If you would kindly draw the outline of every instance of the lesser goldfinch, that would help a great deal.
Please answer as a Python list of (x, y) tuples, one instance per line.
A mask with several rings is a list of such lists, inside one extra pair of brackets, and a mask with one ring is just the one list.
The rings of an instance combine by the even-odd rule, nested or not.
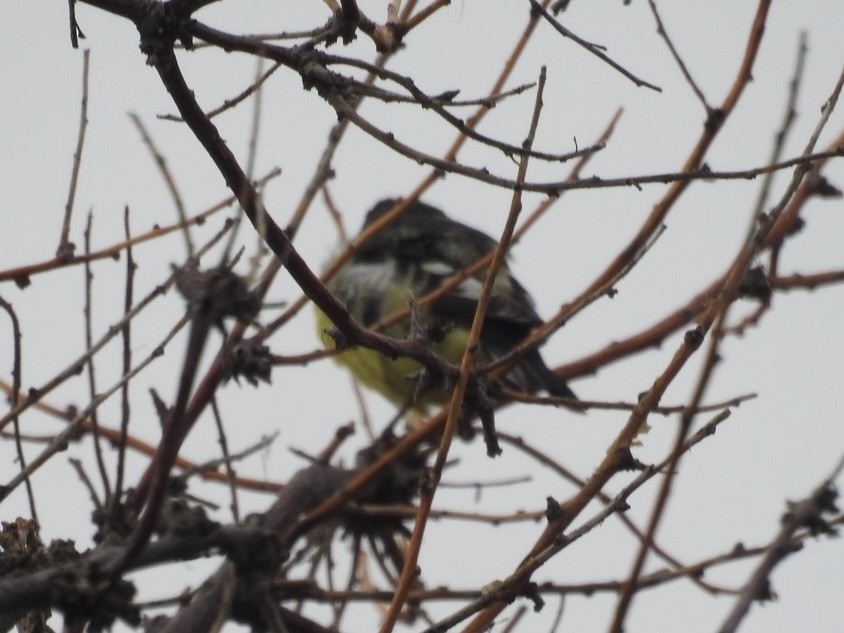
[[(417, 201), (399, 218), (364, 244), (326, 284), (332, 293), (347, 306), (354, 319), (368, 327), (407, 307), (410, 297), (419, 298), (442, 285), (447, 279), (495, 249), (498, 243), (485, 233), (449, 218), (441, 210)], [(476, 354), (477, 362), (488, 363), (504, 357), (534, 328), (542, 322), (526, 289), (514, 278), (505, 264), (498, 272), (489, 301)], [(411, 377), (421, 369), (417, 362), (407, 358), (391, 359), (369, 349), (353, 348), (335, 355), (336, 361), (348, 367), (360, 382), (379, 392), (400, 407), (409, 407), (424, 414), (431, 405), (445, 403), (450, 395), (443, 390), (432, 390), (414, 399), (416, 388)], [(431, 337), (430, 348), (450, 363), (459, 363), (463, 354), (481, 290), (483, 275), (482, 271), (465, 280), (429, 305), (420, 307), (417, 316), (422, 327), (437, 334)], [(576, 398), (567, 384), (547, 367), (537, 350), (533, 349), (502, 379), (506, 387), (525, 392), (545, 391), (554, 396)], [(367, 213), (362, 231), (394, 206), (398, 200), (388, 199), (380, 202)], [(382, 331), (387, 335), (400, 339), (406, 338), (410, 330), (408, 318)], [(324, 333), (332, 324), (322, 312), (318, 311), (318, 331), (325, 342), (329, 339)]]

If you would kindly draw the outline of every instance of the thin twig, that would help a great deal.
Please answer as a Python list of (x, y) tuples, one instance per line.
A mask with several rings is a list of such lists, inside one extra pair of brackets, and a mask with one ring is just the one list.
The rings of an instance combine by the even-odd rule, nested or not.
[(781, 530), (766, 549), (765, 555), (754, 570), (733, 608), (720, 628), (718, 633), (735, 633), (746, 616), (753, 602), (770, 597), (769, 578), (775, 566), (796, 549), (792, 544), (794, 536), (798, 529), (805, 527), (813, 534), (831, 532), (832, 528), (827, 523), (823, 515), (837, 511), (834, 502), (838, 495), (833, 481), (840, 473), (842, 462), (839, 462), (832, 477), (819, 485), (807, 498), (795, 503), (789, 503), (788, 511), (783, 518)]
[[(126, 446), (131, 412), (129, 397), (129, 386), (126, 382), (121, 390), (121, 409), (120, 438), (117, 444), (117, 470), (114, 495), (111, 501), (112, 521), (117, 521), (122, 496), (125, 471)], [(126, 248), (126, 278), (124, 294), (124, 314), (128, 314), (132, 308), (134, 297), (134, 280), (136, 268), (131, 242)], [(126, 321), (121, 329), (123, 347), (122, 352), (122, 371), (125, 376), (129, 372), (132, 364), (131, 321)], [(131, 232), (129, 220), (129, 209), (127, 205), (124, 209), (124, 234), (128, 242), (131, 240)]]
[(547, 12), (537, 0), (529, 0), (533, 10), (541, 15), (557, 32), (573, 41), (580, 46), (606, 63), (640, 87), (645, 87), (658, 92), (662, 92), (661, 88), (638, 77), (613, 60), (601, 50), (602, 47), (586, 41), (579, 37), (563, 26), (552, 16)]
[(191, 320), (191, 326), (174, 402), (169, 410), (159, 446), (152, 463), (152, 479), (146, 496), (142, 497), (139, 501), (144, 504), (144, 509), (128, 540), (126, 549), (120, 557), (111, 563), (107, 571), (108, 575), (117, 575), (125, 571), (127, 567), (141, 552), (149, 541), (162, 508), (167, 492), (167, 484), (184, 436), (182, 429), (185, 423), (185, 411), (188, 406), (194, 382), (198, 372), (200, 360), (215, 318), (209, 301), (203, 301), (199, 309), (195, 310)]
[(154, 141), (138, 115), (130, 112), (129, 116), (141, 136), (153, 159), (172, 197), (179, 221), (180, 226), (183, 227), (183, 235), (188, 257), (192, 257), (195, 250), (190, 234), (185, 206), (177, 185), (169, 168), (165, 157), (158, 149)]
[[(71, 179), (66, 203), (59, 244), (56, 251), (56, 257), (60, 260), (66, 260), (73, 256), (75, 246), (69, 239), (71, 221), (76, 192), (81, 166), (82, 154), (88, 123), (87, 113), (88, 103), (90, 49), (85, 49), (83, 55), (82, 94), (79, 128), (71, 175)], [(74, 5), (71, 0), (71, 18), (72, 42), (76, 28), (76, 22)]]
[(712, 110), (702, 92), (692, 77), (686, 65), (676, 49), (666, 30), (658, 11), (654, 0), (648, 0), (649, 5), (657, 25), (657, 32), (663, 39), (668, 47), (671, 54), (681, 71), (684, 77), (694, 93), (703, 106), (708, 115)]
[[(92, 408), (89, 417), (92, 425), (93, 445), (95, 457), (106, 500), (111, 497), (111, 486), (103, 454), (101, 436), (100, 438), (97, 408)], [(92, 323), (93, 319), (92, 310), (93, 301), (92, 297), (93, 279), (93, 273), (90, 267), (90, 260), (87, 260), (84, 267), (84, 286), (85, 290), (84, 315), (84, 327), (85, 349), (90, 349), (93, 342)], [(95, 400), (97, 393), (94, 354), (87, 359), (86, 365), (90, 400)], [(93, 221), (93, 214), (89, 212), (84, 235), (85, 254), (90, 255), (92, 225)]]
[(103, 505), (91, 480), (88, 476), (83, 464), (81, 460), (74, 458), (70, 458), (69, 461), (71, 465), (76, 471), (83, 485), (88, 491), (93, 507), (97, 510), (102, 510)]
[[(248, 87), (239, 94), (231, 99), (227, 99), (219, 106), (208, 111), (207, 116), (212, 119), (234, 107), (258, 91), (263, 85), (282, 65), (277, 62), (270, 67), (267, 71), (263, 72), (259, 70), (259, 74)], [(160, 114), (157, 119), (176, 122), (183, 122), (183, 120), (179, 115), (165, 114)], [(251, 36), (256, 39), (264, 39), (266, 36), (256, 36)], [(195, 49), (201, 47), (196, 45)]]
[[(0, 296), (0, 308), (7, 312), (11, 322), (13, 338), (13, 358), (12, 371), (13, 383), (10, 401), (13, 412), (18, 409), (19, 397), (22, 381), (22, 357), (21, 342), (22, 338), (19, 321), (12, 305)], [(22, 447), (20, 431), (19, 414), (15, 413), (12, 418), (14, 438), (17, 457), (27, 492), (31, 518), (37, 521), (37, 515), (34, 494), (27, 468), (27, 462)]]
[[(474, 359), (474, 355), (486, 314), (486, 310), (498, 273), (502, 266), (521, 210), (521, 189), (515, 189), (508, 218), (480, 292), (472, 325), (470, 329), (450, 404), (445, 425), (434, 464), (430, 470), (429, 482), (420, 495), (419, 508), (404, 565), (394, 597), (380, 629), (381, 633), (390, 633), (394, 627), (416, 575), (416, 568), (427, 520), (457, 426), (461, 414), (463, 398), (466, 390)], [(542, 67), (538, 83), (534, 109), (524, 145), (528, 150), (533, 144), (543, 104), (542, 98), (546, 79), (546, 68)], [(493, 457), (501, 452), (493, 430), (486, 429), (487, 454)], [(525, 182), (530, 154), (526, 153), (521, 156), (517, 177), (517, 182)]]
[[(735, 407), (746, 401), (754, 399), (758, 397), (756, 393), (750, 393), (733, 397), (728, 400), (705, 405), (700, 405), (695, 409), (691, 409), (686, 405), (675, 405), (657, 406), (651, 413), (667, 416), (678, 413), (694, 412), (699, 413), (709, 412), (722, 409), (726, 407)], [(575, 403), (569, 398), (563, 398), (552, 396), (545, 396), (512, 390), (505, 387), (501, 389), (500, 396), (507, 401), (556, 407), (569, 406)], [(576, 402), (577, 406), (587, 410), (613, 410), (632, 411), (638, 403), (619, 401), (614, 402), (600, 401), (591, 401), (579, 399)]]
[[(64, 267), (83, 263), (88, 260), (111, 259), (117, 258), (122, 250), (132, 245), (154, 240), (164, 235), (180, 230), (189, 225), (202, 225), (209, 217), (233, 204), (236, 200), (235, 196), (230, 196), (219, 203), (183, 222), (154, 228), (133, 238), (93, 252), (89, 257), (77, 256), (67, 259), (56, 258), (43, 262), (0, 271), (0, 282), (13, 280), (19, 286), (24, 287), (30, 283), (30, 277), (36, 274), (47, 272)], [(280, 174), (280, 170), (274, 169), (263, 179), (258, 182), (259, 186)]]
[(240, 516), (236, 482), (236, 474), (232, 463), (232, 459), (229, 452), (228, 443), (216, 398), (211, 398), (211, 409), (217, 430), (219, 443), (221, 448), (222, 456), (221, 462), (224, 466), (226, 477), (229, 487), (231, 498), (231, 502), (230, 506), (234, 523), (240, 523)]

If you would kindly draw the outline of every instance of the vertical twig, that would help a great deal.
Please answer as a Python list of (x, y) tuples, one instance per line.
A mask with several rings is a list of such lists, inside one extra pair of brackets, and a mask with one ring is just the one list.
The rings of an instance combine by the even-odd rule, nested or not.
[(145, 507), (131, 536), (124, 553), (111, 564), (108, 570), (109, 575), (119, 574), (139, 554), (150, 538), (165, 500), (170, 473), (186, 433), (185, 429), (192, 421), (185, 415), (203, 351), (214, 317), (209, 310), (200, 308), (196, 310), (193, 316), (175, 401), (169, 412), (158, 449), (152, 463), (152, 478), (146, 495), (140, 501)]
[[(770, 166), (781, 159), (787, 137), (793, 127), (796, 116), (796, 106), (804, 71), (805, 62), (808, 51), (806, 31), (801, 31), (799, 40), (794, 72), (790, 80), (785, 109), (782, 121), (776, 133), (768, 162)], [(751, 226), (764, 210), (767, 205), (776, 172), (770, 171), (765, 174), (762, 180), (753, 213), (751, 217)], [(744, 318), (737, 324), (725, 328), (719, 335), (742, 332), (748, 326), (758, 322), (770, 306), (770, 298), (763, 298), (754, 312)], [(777, 273), (781, 242), (775, 242), (770, 245), (770, 253), (767, 268), (767, 284)]]
[(179, 220), (183, 228), (183, 233), (188, 259), (194, 256), (195, 250), (191, 236), (185, 206), (178, 188), (164, 156), (158, 149), (152, 137), (138, 115), (130, 112), (129, 117), (141, 135), (143, 142), (147, 147), (172, 197)]
[[(769, 160), (769, 164), (773, 164), (781, 158), (786, 139), (796, 117), (796, 106), (804, 71), (805, 60), (808, 52), (807, 35), (805, 31), (801, 31), (799, 38), (797, 56), (795, 64), (795, 69), (790, 82), (786, 107), (781, 125), (776, 135)], [(774, 172), (768, 172), (764, 177), (757, 201), (754, 218), (763, 212), (768, 200), (770, 188), (774, 179)], [(768, 276), (772, 276), (776, 274), (778, 266), (780, 248), (781, 244), (774, 244), (771, 248)]]
[(218, 440), (221, 448), (222, 456), (222, 462), (226, 473), (226, 477), (229, 487), (231, 495), (231, 508), (233, 521), (238, 524), (240, 523), (240, 518), (238, 498), (237, 493), (236, 476), (228, 446), (228, 442), (222, 422), (216, 397), (212, 397), (210, 403), (212, 413), (218, 433)]
[[(90, 255), (91, 247), (92, 213), (89, 212), (84, 235), (86, 261), (84, 266), (85, 286), (84, 324), (85, 344), (86, 351), (92, 349), (93, 344), (92, 321), (92, 290), (93, 274), (91, 270), (91, 261), (86, 257)], [(107, 470), (105, 465), (99, 428), (97, 408), (93, 407), (90, 412), (90, 419), (92, 426), (95, 456), (106, 499), (111, 498), (111, 489)], [(92, 353), (86, 361), (89, 392), (92, 404), (96, 400), (97, 396), (94, 356)]]
[[(13, 367), (12, 371), (13, 383), (10, 396), (12, 409), (15, 410), (17, 406), (22, 383), (21, 342), (21, 336), (20, 325), (16, 314), (11, 304), (0, 296), (0, 305), (9, 315), (12, 326), (14, 343), (13, 350)], [(37, 515), (33, 491), (29, 475), (26, 472), (26, 462), (22, 447), (20, 432), (19, 417), (16, 413), (12, 419), (16, 450), (21, 472), (24, 473), (24, 482), (26, 487), (31, 516), (33, 520), (37, 521)]]
[[(125, 456), (130, 417), (129, 386), (126, 382), (121, 389), (121, 413), (120, 438), (117, 444), (117, 469), (114, 495), (111, 501), (112, 505), (112, 521), (117, 520), (122, 494), (125, 469)], [(129, 219), (129, 206), (124, 208), (124, 232), (127, 242), (126, 256), (127, 260), (126, 275), (126, 282), (124, 298), (124, 314), (129, 314), (132, 308), (133, 301), (134, 279), (136, 267), (134, 260)], [(128, 374), (131, 367), (132, 354), (131, 341), (131, 320), (126, 320), (121, 329), (123, 345), (123, 375)]]
[[(74, 255), (75, 245), (69, 239), (71, 219), (81, 166), (82, 154), (88, 123), (87, 112), (89, 91), (89, 70), (90, 50), (84, 50), (83, 57), (82, 97), (81, 103), (80, 119), (76, 150), (75, 150), (70, 184), (65, 207), (65, 212), (61, 231), (59, 244), (56, 251), (56, 257), (62, 261), (70, 258)], [(75, 29), (76, 22), (75, 17), (74, 0), (69, 0), (71, 11), (71, 28)]]
[(649, 5), (657, 25), (657, 33), (662, 37), (686, 80), (694, 93), (703, 106), (707, 114), (711, 113), (712, 109), (702, 92), (692, 77), (683, 60), (674, 46), (672, 41), (668, 35), (658, 11), (654, 0), (648, 0)]
[[(247, 157), (246, 174), (250, 182), (254, 182), (255, 163), (257, 159), (258, 143), (262, 114), (263, 90), (261, 86), (254, 92), (252, 118)], [(260, 210), (257, 218), (255, 254), (250, 258), (250, 269), (246, 276), (250, 281), (256, 276), (262, 256), (268, 251), (265, 243), (266, 227), (266, 210), (263, 205), (259, 205)], [(238, 222), (231, 234), (230, 241), (224, 252), (223, 265), (227, 261), (236, 235), (241, 222)], [(256, 59), (255, 82), (259, 81), (262, 74), (264, 60), (261, 56)]]
[[(435, 462), (431, 469), (428, 485), (422, 490), (415, 522), (403, 569), (392, 601), (380, 629), (381, 633), (390, 633), (393, 629), (415, 578), (423, 537), (437, 487), (447, 460), (450, 447), (457, 428), (463, 401), (474, 359), (474, 354), (484, 321), (489, 299), (499, 271), (504, 262), (521, 208), (521, 190), (515, 189), (508, 218), (483, 283), (474, 317), (460, 366)], [(543, 65), (540, 74), (535, 103), (528, 134), (522, 146), (527, 150), (522, 156), (518, 169), (517, 182), (521, 183), (525, 181), (529, 159), (529, 152), (533, 143), (543, 103), (542, 97), (546, 80), (546, 69)], [(499, 454), (500, 450), (493, 433), (487, 443), (487, 452), (491, 457)]]

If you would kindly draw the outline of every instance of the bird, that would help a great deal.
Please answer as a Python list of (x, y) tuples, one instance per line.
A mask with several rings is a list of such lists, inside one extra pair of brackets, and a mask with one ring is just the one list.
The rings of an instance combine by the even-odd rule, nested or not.
[[(331, 293), (346, 306), (353, 318), (365, 327), (370, 327), (392, 314), (407, 309), (410, 298), (420, 298), (497, 247), (497, 241), (481, 231), (448, 217), (442, 210), (417, 200), (403, 214), (361, 246), (326, 284)], [(543, 323), (527, 290), (512, 274), (505, 262), (496, 275), (482, 327), (475, 357), (480, 364), (493, 362), (507, 355), (536, 327)], [(418, 362), (405, 357), (392, 359), (366, 348), (355, 347), (339, 351), (334, 360), (348, 368), (359, 382), (380, 393), (397, 406), (424, 415), (434, 406), (446, 403), (452, 395), (439, 384), (420, 394), (413, 378), (422, 369)], [(430, 349), (450, 363), (459, 363), (464, 352), (483, 283), (483, 270), (466, 279), (431, 303), (418, 308), (417, 321), (429, 335)], [(533, 393), (543, 391), (553, 396), (577, 399), (570, 387), (546, 365), (537, 349), (533, 347), (500, 379), (506, 388)], [(366, 214), (361, 233), (395, 206), (399, 199), (386, 199), (379, 202)], [(383, 333), (398, 339), (406, 339), (411, 331), (409, 318), (384, 328)], [(317, 329), (326, 345), (331, 346), (331, 321), (317, 307)]]

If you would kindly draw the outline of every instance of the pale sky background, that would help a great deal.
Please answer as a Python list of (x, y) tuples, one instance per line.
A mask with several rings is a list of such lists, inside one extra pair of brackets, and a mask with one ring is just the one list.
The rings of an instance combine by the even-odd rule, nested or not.
[[(762, 546), (775, 535), (787, 501), (803, 498), (828, 475), (843, 453), (844, 286), (778, 294), (758, 327), (727, 341), (707, 401), (758, 393), (685, 459), (657, 540), (686, 564), (728, 551), (737, 543)], [(678, 171), (700, 134), (705, 115), (659, 37), (646, 1), (573, 1), (560, 20), (634, 73), (662, 87), (662, 93), (640, 88), (542, 23), (508, 85), (535, 81), (544, 63), (548, 78), (536, 149), (560, 153), (593, 143), (619, 106), (625, 111), (607, 149), (593, 159), (584, 176), (618, 177)], [(71, 236), (81, 250), (86, 212), (94, 212), (93, 248), (121, 240), (124, 205), (129, 205), (134, 233), (175, 219), (173, 202), (127, 113), (141, 117), (167, 159), (191, 215), (229, 195), (219, 174), (187, 128), (155, 117), (176, 111), (158, 78), (138, 50), (138, 34), (130, 23), (79, 3), (78, 17), (91, 53), (89, 121)], [(0, 122), (0, 174), (6, 218), (0, 237), (0, 270), (50, 259), (57, 245), (78, 129), (82, 54), (69, 46), (66, 2), (10, 0), (0, 24), (0, 80), (5, 89)], [(688, 300), (728, 267), (747, 229), (761, 181), (694, 182), (667, 219), (667, 231), (611, 299), (600, 300), (557, 333), (542, 351), (550, 366), (570, 362), (642, 330)], [(800, 154), (844, 65), (844, 2), (774, 2), (750, 86), (705, 159), (712, 170), (738, 170), (764, 165), (782, 117), (801, 30), (807, 31), (809, 50), (794, 124), (784, 157)], [(536, 297), (540, 315), (549, 316), (588, 285), (627, 242), (667, 188), (663, 185), (567, 193), (513, 252), (513, 270)], [(302, 368), (277, 368), (271, 387), (226, 386), (220, 404), (233, 452), (277, 431), (281, 434), (272, 449), (238, 464), (238, 474), (282, 482), (304, 464), (287, 447), (317, 453), (338, 426), (359, 417), (347, 374), (327, 360)], [(457, 0), (411, 34), (389, 68), (408, 75), (430, 95), (459, 87), (462, 99), (486, 95), (526, 20), (528, 1)], [(266, 188), (266, 205), (277, 223), (286, 225), (337, 116), (314, 91), (303, 91), (299, 76), (282, 69), (266, 84), (256, 175), (278, 166), (284, 173)], [(83, 347), (83, 269), (75, 267), (37, 277), (25, 291), (5, 282), (0, 295), (13, 304), (24, 327), (24, 387), (40, 386), (79, 355)], [(844, 544), (822, 537), (779, 566), (771, 578), (779, 601), (753, 607), (742, 631), (838, 631), (844, 614)], [(711, 105), (720, 105), (736, 74), (756, 7), (752, 2), (663, 1), (659, 5), (667, 30)], [(493, 528), (473, 522), (431, 521), (420, 563), (426, 584), (475, 589), (511, 572), (543, 527), (530, 522)], [(472, 490), (440, 490), (435, 507), (483, 512), (542, 509), (547, 495), (566, 499), (574, 489), (510, 448), (492, 462), (479, 443), (457, 443), (451, 451), (461, 462), (446, 475), (449, 482), (493, 481), (529, 474), (530, 483), (485, 491), (477, 504)], [(336, 157), (331, 192), (352, 232), (377, 199), (410, 191), (429, 171), (351, 128)], [(512, 407), (497, 415), (499, 429), (523, 435), (583, 478), (591, 473), (627, 417), (622, 411), (575, 416), (564, 410)], [(55, 458), (33, 478), (43, 538), (74, 538), (80, 548), (91, 546), (90, 501), (66, 458), (92, 459), (87, 440)], [(686, 580), (639, 593), (627, 622), (626, 631), (716, 631), (735, 599), (708, 595)], [(614, 518), (534, 575), (535, 581), (580, 582), (623, 579), (629, 569), (637, 544)], [(781, 274), (844, 269), (844, 201), (815, 199), (805, 207), (803, 232), (787, 243), (780, 260)], [(226, 1), (198, 13), (197, 19), (224, 30), (265, 33), (313, 28), (327, 20), (328, 10), (319, 0)], [(633, 401), (665, 367), (681, 340), (682, 331), (655, 348), (571, 383), (582, 398)], [(509, 206), (510, 192), (450, 174), (424, 197), (462, 221), (499, 235)], [(202, 107), (211, 109), (240, 93), (254, 75), (254, 59), (207, 49), (179, 56)], [(367, 102), (361, 114), (418, 149), (439, 157), (456, 134), (431, 113)], [(181, 337), (133, 383), (133, 434), (154, 444), (160, 433), (147, 396), (150, 387), (172, 400), (184, 347)], [(185, 258), (182, 238), (177, 235), (136, 247), (138, 299), (157, 286), (170, 264)], [(124, 261), (95, 264), (95, 338), (122, 315)], [(134, 322), (135, 361), (150, 353), (183, 312), (182, 300), (172, 291)], [(164, 598), (202, 582), (213, 560), (137, 575), (142, 599)], [(616, 602), (614, 594), (567, 598), (561, 631), (606, 631)], [(535, 94), (530, 91), (493, 109), (480, 131), (518, 145), (527, 131)], [(319, 198), (303, 225), (295, 244), (314, 269), (326, 261), (338, 237)], [(308, 308), (269, 342), (277, 354), (297, 354), (317, 348), (312, 312)], [(214, 120), (229, 146), (245, 164), (252, 110), (249, 102)], [(677, 419), (652, 417), (653, 429), (634, 456), (645, 462), (661, 461), (674, 436)], [(197, 426), (182, 454), (199, 462), (220, 454), (212, 420), (208, 416)], [(512, 178), (517, 166), (484, 147), (469, 145), (459, 159)], [(88, 403), (87, 379), (80, 375), (46, 398), (57, 408)], [(700, 352), (672, 385), (662, 402), (681, 405), (690, 395), (702, 357)], [(120, 342), (116, 339), (98, 359), (98, 389), (109, 388), (120, 373)], [(742, 585), (754, 562), (716, 568), (706, 578), (729, 588)], [(0, 318), (0, 378), (11, 381), (12, 334), (6, 315)], [(376, 631), (379, 613), (358, 605), (341, 630)], [(527, 615), (520, 631), (548, 631), (558, 606), (551, 597), (542, 613)], [(630, 518), (645, 525), (657, 481), (631, 498)], [(24, 433), (45, 434), (59, 430), (57, 421), (32, 411), (21, 419)], [(194, 492), (222, 504), (214, 519), (230, 521), (226, 488), (197, 483)], [(22, 488), (0, 506), (0, 520), (29, 514)], [(374, 59), (373, 43), (363, 36), (349, 47), (333, 46), (331, 53)], [(272, 301), (294, 301), (301, 293), (284, 273), (269, 294)], [(823, 149), (844, 127), (844, 105), (839, 105), (818, 145)], [(562, 180), (569, 171), (532, 162), (529, 179)], [(12, 441), (1, 438), (2, 483), (15, 473)], [(383, 426), (393, 410), (371, 393), (367, 399), (374, 424)], [(272, 497), (245, 493), (240, 499), (243, 513), (263, 511)], [(101, 423), (117, 428), (120, 402), (114, 397), (100, 410)], [(384, 21), (386, 1), (359, 0), (372, 19)], [(844, 167), (839, 160), (823, 171), (833, 184), (844, 188)], [(361, 430), (342, 452), (347, 462), (366, 440)], [(791, 177), (787, 170), (775, 179), (772, 206)], [(429, 610), (437, 618), (451, 612), (457, 603), (439, 603)], [(141, 472), (146, 459), (131, 457), (129, 483)], [(757, 306), (745, 301), (730, 311), (734, 321)], [(224, 215), (218, 214), (196, 238), (216, 232)], [(614, 494), (629, 478), (617, 477), (605, 490)], [(525, 210), (531, 210), (543, 197), (525, 194)], [(334, 552), (343, 569), (347, 545), (339, 544)], [(25, 446), (30, 460), (41, 446)], [(251, 226), (240, 233), (253, 245)], [(663, 566), (651, 557), (649, 571)]]

